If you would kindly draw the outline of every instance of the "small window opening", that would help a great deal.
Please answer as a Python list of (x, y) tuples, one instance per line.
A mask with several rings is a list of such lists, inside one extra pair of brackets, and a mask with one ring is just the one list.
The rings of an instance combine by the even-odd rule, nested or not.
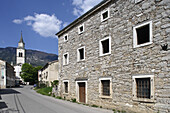
[(106, 96), (110, 96), (110, 80), (101, 80), (102, 86), (102, 95)]
[(103, 18), (103, 20), (107, 18), (108, 18), (108, 11), (107, 11), (102, 14)]
[(64, 56), (64, 64), (65, 64), (69, 63), (67, 62), (68, 56), (66, 53)]
[(137, 97), (140, 98), (146, 98), (150, 99), (151, 91), (151, 90), (150, 86), (151, 88), (150, 83), (150, 78), (136, 78), (136, 84), (137, 88), (136, 86), (137, 90)]
[(64, 37), (65, 42), (66, 41), (68, 40), (68, 36), (66, 34)]
[(150, 42), (150, 35), (149, 28), (149, 24), (146, 25), (139, 28), (136, 28), (137, 36), (137, 44), (140, 45), (138, 44), (143, 44), (149, 42)]
[(83, 30), (83, 26), (82, 26), (79, 28), (81, 33), (82, 31), (83, 33), (84, 28)]
[(84, 48), (80, 49), (79, 48), (80, 60), (82, 60), (84, 59)]
[(103, 54), (108, 53), (109, 53), (109, 39), (107, 39), (101, 42), (102, 44)]
[(65, 92), (66, 93), (68, 93), (68, 82), (64, 82)]

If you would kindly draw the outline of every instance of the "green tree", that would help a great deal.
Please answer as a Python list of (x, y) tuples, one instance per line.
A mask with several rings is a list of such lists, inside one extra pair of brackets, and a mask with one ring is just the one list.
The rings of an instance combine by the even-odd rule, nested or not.
[(22, 72), (21, 77), (25, 82), (31, 82), (29, 83), (34, 84), (38, 82), (38, 70), (39, 70), (43, 67), (40, 66), (34, 67), (31, 65), (27, 63), (26, 63), (22, 65), (22, 67), (21, 71), (22, 69), (21, 74)]

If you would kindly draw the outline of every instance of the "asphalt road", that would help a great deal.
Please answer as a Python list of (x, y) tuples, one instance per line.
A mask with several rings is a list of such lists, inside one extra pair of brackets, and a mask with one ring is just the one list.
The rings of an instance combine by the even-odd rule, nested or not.
[(37, 93), (33, 90), (30, 88), (33, 86), (26, 86), (18, 88), (13, 88), (0, 90), (0, 113), (114, 113), (110, 110), (103, 109), (90, 107), (80, 104), (74, 103), (67, 101), (56, 99), (52, 97), (42, 95)]

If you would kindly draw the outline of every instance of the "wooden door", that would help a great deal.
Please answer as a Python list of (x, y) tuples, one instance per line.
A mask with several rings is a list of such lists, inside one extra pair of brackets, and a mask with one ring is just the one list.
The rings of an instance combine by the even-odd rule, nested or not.
[(85, 83), (79, 83), (79, 102), (81, 102), (85, 103), (86, 98), (85, 97)]

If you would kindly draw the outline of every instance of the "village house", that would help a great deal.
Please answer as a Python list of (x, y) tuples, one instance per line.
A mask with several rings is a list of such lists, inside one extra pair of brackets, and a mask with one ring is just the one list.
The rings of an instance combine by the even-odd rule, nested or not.
[(170, 112), (170, 50), (167, 45), (170, 45), (170, 0), (103, 0), (103, 1), (77, 19), (62, 30), (57, 33), (58, 38), (59, 60), (59, 95), (66, 99), (75, 99), (79, 102), (88, 104), (101, 106), (107, 108), (139, 112)]
[(0, 89), (3, 89), (9, 87), (14, 87), (15, 85), (15, 78), (14, 67), (12, 66), (8, 63), (6, 61), (0, 60)]
[(42, 84), (46, 84), (47, 86), (51, 86), (51, 82), (55, 81), (53, 80), (58, 80), (58, 74), (59, 66), (58, 68), (59, 64), (58, 66), (58, 60), (54, 60), (56, 61), (49, 62), (40, 70), (38, 72), (38, 77), (39, 85)]

